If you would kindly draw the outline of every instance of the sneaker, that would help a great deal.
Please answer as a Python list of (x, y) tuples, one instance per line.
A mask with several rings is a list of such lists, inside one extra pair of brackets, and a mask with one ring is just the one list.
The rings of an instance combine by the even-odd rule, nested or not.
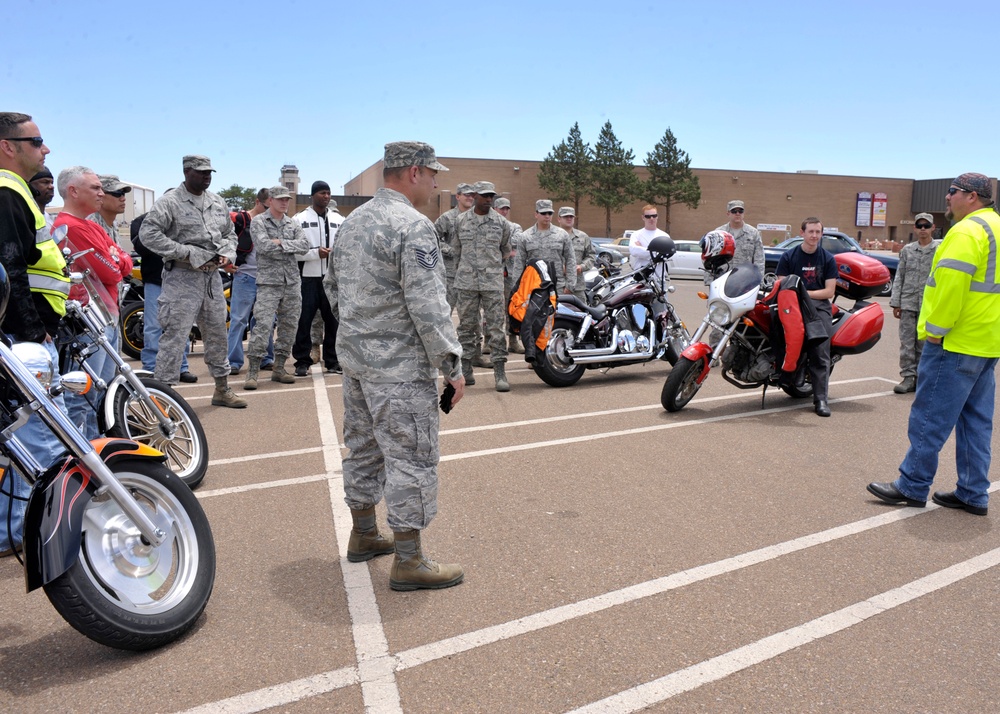
[(231, 375), (237, 375), (241, 373), (241, 367), (237, 366), (231, 366), (230, 376)]
[(198, 377), (191, 372), (187, 371), (180, 374), (180, 381), (184, 383), (195, 383), (198, 381)]
[(300, 365), (295, 367), (295, 377), (306, 377), (308, 374), (308, 367), (304, 365)]
[(332, 365), (326, 367), (326, 372), (334, 374), (343, 374), (343, 369), (339, 363), (335, 363)]

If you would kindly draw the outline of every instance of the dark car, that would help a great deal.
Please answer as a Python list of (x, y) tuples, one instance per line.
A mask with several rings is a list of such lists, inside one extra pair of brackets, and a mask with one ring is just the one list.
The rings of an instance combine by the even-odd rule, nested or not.
[[(823, 234), (821, 245), (826, 250), (833, 254), (846, 253), (857, 253), (871, 258), (880, 262), (889, 270), (890, 278), (880, 295), (887, 296), (891, 295), (892, 284), (898, 265), (899, 260), (897, 256), (880, 255), (863, 250), (854, 238), (844, 233), (830, 231)], [(783, 252), (800, 245), (803, 239), (799, 236), (787, 239), (773, 248), (765, 248), (765, 272), (773, 274), (776, 270), (778, 262)]]
[(611, 248), (612, 239), (604, 237), (592, 237), (591, 241), (597, 256), (603, 255), (611, 263), (616, 265), (621, 263), (623, 256), (620, 252)]

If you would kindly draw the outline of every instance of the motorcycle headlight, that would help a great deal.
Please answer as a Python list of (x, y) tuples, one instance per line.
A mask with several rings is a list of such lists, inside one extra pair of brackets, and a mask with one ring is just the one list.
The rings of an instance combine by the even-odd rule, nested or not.
[(54, 374), (54, 366), (48, 351), (42, 345), (32, 342), (21, 342), (13, 345), (12, 350), (15, 356), (27, 368), (46, 390), (50, 389)]
[(731, 313), (729, 308), (725, 303), (717, 302), (711, 305), (709, 309), (709, 317), (713, 323), (720, 326), (728, 324), (731, 320)]

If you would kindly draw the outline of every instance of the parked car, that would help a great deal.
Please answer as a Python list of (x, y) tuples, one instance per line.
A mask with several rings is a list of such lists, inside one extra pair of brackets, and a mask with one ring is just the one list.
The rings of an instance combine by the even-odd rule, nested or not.
[(701, 258), (702, 251), (700, 241), (680, 240), (674, 240), (676, 250), (675, 254), (667, 260), (668, 271), (671, 278), (678, 277), (690, 277), (703, 278), (705, 274)]
[[(889, 270), (890, 278), (880, 295), (887, 296), (891, 295), (892, 284), (899, 262), (898, 256), (876, 254), (863, 250), (854, 238), (841, 232), (825, 231), (823, 235), (821, 244), (823, 248), (833, 254), (846, 253), (857, 253), (868, 257), (881, 263)], [(801, 235), (786, 240), (772, 248), (765, 248), (765, 273), (773, 274), (776, 270), (778, 262), (783, 252), (801, 244), (802, 240)]]
[(616, 251), (626, 258), (629, 257), (629, 246), (631, 231), (626, 231), (626, 235), (615, 239), (605, 246), (605, 247)]
[(604, 237), (591, 237), (591, 242), (598, 257), (602, 255), (606, 256), (608, 260), (615, 264), (619, 264), (624, 256), (618, 251), (611, 249), (612, 238)]

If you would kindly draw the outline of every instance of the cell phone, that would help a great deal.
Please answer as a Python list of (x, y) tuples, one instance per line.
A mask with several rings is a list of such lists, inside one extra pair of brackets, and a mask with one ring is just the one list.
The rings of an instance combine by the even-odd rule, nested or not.
[(440, 409), (446, 414), (450, 413), (452, 406), (452, 401), (456, 391), (453, 385), (449, 382), (447, 382), (440, 399)]

